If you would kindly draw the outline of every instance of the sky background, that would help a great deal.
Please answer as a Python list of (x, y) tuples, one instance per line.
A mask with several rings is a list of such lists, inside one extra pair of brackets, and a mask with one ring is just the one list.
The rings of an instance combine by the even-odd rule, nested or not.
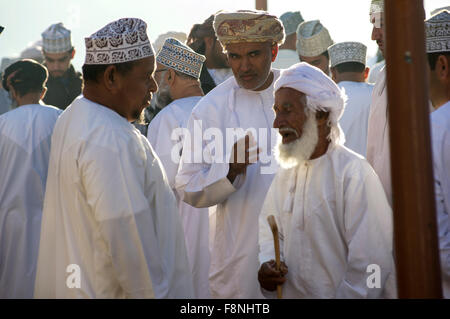
[[(127, 17), (135, 17), (143, 19), (148, 25), (148, 35), (153, 43), (160, 34), (172, 31), (189, 33), (191, 26), (196, 23), (201, 23), (213, 13), (223, 10), (255, 9), (255, 0), (227, 0), (222, 1), (212, 0), (208, 1), (200, 0), (128, 0), (124, 1), (110, 0), (0, 0), (0, 24), (6, 28), (0, 36), (0, 58), (19, 56), (20, 52), (29, 45), (41, 38), (41, 33), (51, 24), (61, 22), (72, 31), (72, 42), (76, 50), (76, 54), (73, 63), (76, 70), (81, 70), (85, 54), (84, 39), (107, 24), (117, 19)], [(376, 43), (370, 39), (372, 29), (368, 15), (371, 0), (268, 0), (268, 11), (278, 16), (287, 11), (300, 11), (305, 20), (319, 19), (329, 31), (332, 38), (335, 42), (348, 41), (358, 41), (364, 43), (368, 48), (368, 58), (374, 56), (377, 49)], [(433, 9), (449, 5), (450, 0), (423, 0), (427, 19)]]

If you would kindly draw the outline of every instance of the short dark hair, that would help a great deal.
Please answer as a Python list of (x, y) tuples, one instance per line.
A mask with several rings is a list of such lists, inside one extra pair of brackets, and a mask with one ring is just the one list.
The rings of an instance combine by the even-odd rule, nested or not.
[(329, 54), (327, 50), (325, 51), (321, 54), (321, 55), (325, 56), (329, 61)]
[(136, 62), (137, 61), (130, 61), (128, 62), (112, 64), (83, 64), (82, 69), (83, 77), (84, 81), (89, 81), (98, 82), (98, 78), (103, 74), (107, 67), (111, 65), (115, 66), (117, 70), (120, 74), (125, 75), (132, 70)]
[(434, 53), (428, 53), (427, 56), (429, 65), (431, 70), (435, 70), (436, 64), (439, 56), (442, 55), (447, 57), (448, 60), (450, 57), (450, 52), (436, 52)]
[(341, 63), (335, 66), (334, 68), (340, 73), (351, 72), (355, 72), (359, 73), (364, 71), (365, 69), (365, 65), (361, 63), (357, 62), (344, 62), (346, 63)]
[(42, 91), (48, 78), (48, 72), (46, 67), (31, 59), (24, 59), (10, 65), (5, 69), (2, 80), (2, 84), (5, 90), (9, 91), (11, 85), (20, 97), (30, 93), (38, 93)]

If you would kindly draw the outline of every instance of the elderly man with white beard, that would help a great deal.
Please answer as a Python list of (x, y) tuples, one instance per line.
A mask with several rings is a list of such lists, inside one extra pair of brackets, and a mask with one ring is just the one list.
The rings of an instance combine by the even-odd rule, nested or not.
[[(335, 83), (320, 70), (305, 63), (300, 63), (282, 72), (274, 86), (275, 98), (274, 110), (276, 115), (274, 127), (279, 129), (280, 136), (276, 149), (276, 157), (281, 167), (273, 181), (265, 200), (259, 221), (260, 268), (258, 278), (263, 294), (270, 298), (277, 285), (282, 285), (283, 298), (374, 298), (395, 296), (395, 275), (392, 251), (392, 239), (393, 233), (392, 212), (378, 177), (364, 158), (343, 146), (343, 134), (338, 122), (344, 110), (344, 98)], [(266, 218), (270, 215), (274, 215), (280, 233), (281, 268), (277, 271), (274, 261), (274, 241)]]

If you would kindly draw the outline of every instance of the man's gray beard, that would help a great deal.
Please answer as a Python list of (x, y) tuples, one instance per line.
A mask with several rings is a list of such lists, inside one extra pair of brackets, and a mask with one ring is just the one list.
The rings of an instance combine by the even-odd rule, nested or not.
[(159, 88), (155, 95), (155, 106), (161, 109), (168, 105), (169, 104), (173, 101), (172, 96), (171, 98), (169, 87), (167, 83), (161, 83)]
[(317, 145), (319, 137), (316, 118), (314, 112), (308, 112), (307, 120), (303, 127), (301, 137), (287, 144), (282, 144), (282, 136), (279, 134), (275, 152), (275, 158), (282, 168), (287, 169), (297, 166), (307, 160), (309, 160)]

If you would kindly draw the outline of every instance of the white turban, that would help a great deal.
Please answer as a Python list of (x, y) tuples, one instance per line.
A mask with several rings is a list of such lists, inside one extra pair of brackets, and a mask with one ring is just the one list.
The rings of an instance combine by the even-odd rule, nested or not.
[(281, 72), (280, 76), (274, 85), (274, 92), (284, 87), (293, 89), (306, 94), (307, 103), (306, 107), (314, 112), (320, 111), (329, 112), (329, 118), (331, 129), (330, 137), (331, 141), (337, 144), (342, 144), (346, 141), (338, 122), (344, 110), (346, 96), (332, 80), (324, 73), (319, 69), (304, 62), (300, 62)]

